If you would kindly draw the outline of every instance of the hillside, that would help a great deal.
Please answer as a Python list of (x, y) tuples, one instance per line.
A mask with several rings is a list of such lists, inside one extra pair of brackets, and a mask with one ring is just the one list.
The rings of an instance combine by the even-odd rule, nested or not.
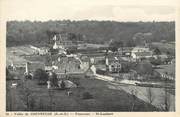
[(128, 44), (132, 43), (132, 39), (135, 34), (138, 33), (152, 33), (152, 38), (151, 36), (152, 41), (154, 41), (158, 42), (162, 40), (171, 41), (175, 41), (175, 22), (126, 22), (104, 21), (90, 21), (86, 20), (82, 21), (76, 21), (64, 20), (62, 21), (51, 21), (43, 22), (37, 21), (33, 22), (27, 21), (11, 21), (7, 22), (7, 46), (12, 46), (28, 44), (44, 44), (48, 43), (50, 38), (56, 33), (64, 31), (71, 34), (71, 36), (75, 36), (73, 34), (75, 34), (76, 39), (79, 39), (89, 43), (106, 43), (112, 40), (118, 41), (119, 40), (123, 41), (127, 44)]

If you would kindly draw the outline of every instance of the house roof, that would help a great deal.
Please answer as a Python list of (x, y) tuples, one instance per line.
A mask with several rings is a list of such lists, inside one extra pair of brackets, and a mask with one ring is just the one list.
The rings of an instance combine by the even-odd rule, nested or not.
[(55, 61), (60, 57), (66, 57), (66, 54), (62, 53), (60, 54), (52, 55), (51, 57), (53, 61)]
[(66, 57), (66, 54), (62, 53), (62, 54), (51, 55), (47, 55), (44, 61), (45, 65), (47, 66), (51, 66), (52, 65), (52, 61), (57, 61), (59, 57), (62, 58), (62, 57)]
[(44, 49), (42, 50), (47, 49), (48, 51), (49, 47), (40, 47), (41, 50)]
[(149, 48), (141, 47), (134, 47), (132, 50), (132, 52), (141, 52), (139, 51), (144, 52), (149, 52), (150, 51)]
[[(133, 47), (123, 47), (123, 51), (132, 51)], [(122, 51), (122, 48), (118, 48), (118, 51)]]
[(112, 56), (110, 57), (109, 55), (108, 59), (109, 63), (116, 62), (127, 62), (125, 60), (120, 57)]
[(65, 71), (68, 72), (82, 72), (82, 69), (80, 69), (80, 61), (73, 57), (65, 57), (61, 59), (59, 60), (61, 61), (56, 61), (55, 64), (56, 67), (57, 65), (58, 69), (55, 69), (55, 72), (58, 73), (64, 73)]
[(138, 56), (152, 56), (152, 52), (136, 52), (135, 55)]
[(169, 57), (165, 54), (161, 54), (163, 55), (158, 55), (159, 57), (163, 58), (167, 58)]

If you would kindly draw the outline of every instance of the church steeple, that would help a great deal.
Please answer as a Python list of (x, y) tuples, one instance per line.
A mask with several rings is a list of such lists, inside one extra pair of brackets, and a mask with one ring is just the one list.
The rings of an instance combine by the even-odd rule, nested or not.
[(55, 42), (53, 46), (53, 49), (58, 49), (58, 47), (56, 41)]

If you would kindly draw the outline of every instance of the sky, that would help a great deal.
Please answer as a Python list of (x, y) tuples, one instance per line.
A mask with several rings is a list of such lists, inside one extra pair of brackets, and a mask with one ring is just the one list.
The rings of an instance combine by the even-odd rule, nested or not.
[(75, 20), (98, 20), (103, 21), (101, 20), (123, 21), (174, 21), (175, 19), (175, 6), (177, 5), (176, 0), (1, 0), (1, 4), (3, 7), (1, 11), (2, 11), (2, 17), (9, 21), (12, 20), (28, 20), (35, 21), (60, 20), (66, 19)]

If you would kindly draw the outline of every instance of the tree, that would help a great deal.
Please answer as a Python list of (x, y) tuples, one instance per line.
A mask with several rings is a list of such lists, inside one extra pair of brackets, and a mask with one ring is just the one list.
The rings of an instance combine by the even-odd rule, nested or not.
[(153, 58), (150, 58), (149, 60), (151, 64), (155, 66), (155, 68), (162, 63), (161, 59), (158, 57), (157, 59)]
[(136, 46), (134, 40), (128, 40), (125, 44), (126, 47), (135, 47)]
[(41, 85), (45, 85), (47, 83), (48, 79), (48, 75), (45, 71), (41, 69), (37, 69), (34, 73), (33, 78), (34, 79), (38, 80), (38, 84)]
[(161, 53), (161, 51), (157, 48), (155, 48), (153, 52), (154, 55), (160, 55)]
[[(162, 40), (171, 41), (175, 41), (175, 22), (133, 22), (135, 23), (130, 22), (126, 22), (122, 23), (123, 22), (105, 21), (87, 21), (89, 20), (83, 21), (62, 21), (58, 20), (60, 21), (53, 21), (41, 22), (33, 21), (35, 22), (25, 21), (11, 21), (7, 22), (7, 46), (11, 46), (29, 44), (48, 44), (46, 43), (51, 44), (50, 42), (52, 38), (55, 34), (60, 33), (64, 30), (66, 29), (67, 33), (72, 33), (76, 34), (76, 37), (79, 38), (78, 35), (79, 34), (85, 35), (84, 41), (86, 42), (95, 43), (99, 43), (103, 44), (105, 42), (103, 41), (108, 41), (113, 38), (115, 40), (113, 41), (118, 41), (120, 36), (121, 38), (122, 36), (121, 41), (131, 41), (133, 36), (137, 33), (142, 33), (143, 35), (140, 34), (140, 38), (144, 38), (147, 42), (153, 35), (152, 41), (160, 42)], [(67, 25), (61, 26), (63, 25), (61, 24), (69, 24)], [(143, 32), (148, 32), (146, 33)]]
[(123, 63), (121, 64), (122, 66), (121, 71), (126, 73), (129, 72), (130, 68), (130, 65), (127, 63)]
[(53, 87), (58, 87), (58, 81), (57, 74), (53, 72), (51, 72), (49, 77), (49, 81), (50, 80)]
[(57, 49), (50, 48), (49, 50), (51, 54), (51, 55), (55, 55), (59, 53), (59, 50)]
[(140, 32), (138, 33), (137, 33), (133, 35), (133, 39), (137, 46), (144, 46), (144, 39), (145, 41), (144, 34)]
[(84, 92), (82, 96), (83, 99), (92, 99), (94, 97), (88, 92)]
[(65, 89), (65, 83), (62, 79), (61, 86), (60, 84), (61, 88), (61, 89)]
[(113, 51), (114, 52), (118, 50), (118, 48), (120, 48), (121, 47), (123, 51), (123, 42), (121, 41), (112, 41), (109, 46), (109, 49)]
[(135, 43), (136, 41), (136, 45), (141, 46), (146, 46), (146, 44), (151, 42), (152, 40), (152, 33), (149, 32), (145, 33), (140, 32), (135, 34), (134, 33), (133, 39)]
[(153, 73), (153, 69), (151, 63), (147, 62), (144, 62), (137, 64), (136, 69), (137, 73), (141, 75), (151, 75)]

